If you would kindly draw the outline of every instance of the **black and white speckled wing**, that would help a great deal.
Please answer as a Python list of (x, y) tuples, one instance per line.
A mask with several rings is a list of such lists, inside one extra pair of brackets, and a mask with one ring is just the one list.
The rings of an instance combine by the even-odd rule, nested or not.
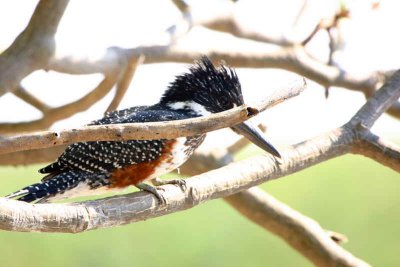
[[(56, 174), (71, 170), (77, 170), (92, 173), (106, 173), (119, 168), (130, 165), (145, 162), (149, 162), (158, 158), (162, 150), (166, 140), (141, 140), (119, 141), (106, 141), (84, 142), (75, 143), (69, 146), (59, 158), (56, 162), (38, 171), (50, 174), (43, 179), (45, 180), (51, 178)], [(134, 109), (129, 109), (110, 114), (99, 120), (92, 123), (91, 125), (99, 124), (145, 122), (166, 121), (188, 118), (189, 115), (171, 110), (163, 110), (152, 107), (137, 107)]]

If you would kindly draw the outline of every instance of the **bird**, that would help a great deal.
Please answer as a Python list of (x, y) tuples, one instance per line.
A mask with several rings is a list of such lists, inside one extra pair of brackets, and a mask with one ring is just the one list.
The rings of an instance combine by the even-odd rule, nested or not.
[[(171, 139), (79, 142), (69, 145), (56, 161), (38, 171), (45, 175), (41, 182), (30, 185), (7, 196), (20, 201), (41, 203), (70, 198), (103, 194), (115, 190), (119, 190), (132, 186), (153, 193), (162, 203), (166, 203), (157, 186), (165, 184), (176, 184), (185, 189), (184, 179), (160, 180), (159, 177), (176, 169), (188, 159), (205, 139), (206, 133)], [(189, 67), (188, 71), (175, 77), (161, 97), (158, 103), (148, 106), (136, 106), (107, 113), (104, 117), (87, 125), (94, 125), (171, 121), (205, 116), (231, 109), (244, 104), (240, 81), (234, 69), (222, 63), (216, 67), (207, 56), (202, 56)], [(263, 131), (246, 121), (230, 128), (279, 159), (281, 156), (275, 147), (266, 140)], [(150, 181), (153, 185), (145, 183)]]

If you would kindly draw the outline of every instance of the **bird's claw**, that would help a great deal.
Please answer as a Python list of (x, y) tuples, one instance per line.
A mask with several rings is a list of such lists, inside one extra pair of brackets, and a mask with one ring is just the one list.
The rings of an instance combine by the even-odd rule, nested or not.
[(159, 191), (165, 191), (165, 189), (151, 186), (151, 185), (144, 183), (140, 183), (136, 185), (135, 185), (138, 189), (152, 193), (159, 201), (161, 205), (166, 205), (167, 203), (166, 199), (165, 198)]
[(151, 181), (153, 185), (158, 186), (169, 184), (178, 185), (181, 189), (182, 191), (186, 191), (187, 187), (186, 182), (184, 179), (178, 179), (166, 180), (162, 180), (158, 178), (155, 178), (151, 180)]

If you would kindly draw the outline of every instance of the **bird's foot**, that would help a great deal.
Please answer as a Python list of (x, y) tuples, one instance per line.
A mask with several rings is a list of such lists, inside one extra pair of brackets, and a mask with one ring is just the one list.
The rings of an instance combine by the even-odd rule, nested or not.
[(164, 190), (165, 189), (161, 188), (154, 187), (148, 184), (144, 183), (140, 183), (134, 186), (138, 188), (138, 189), (152, 193), (160, 202), (161, 205), (165, 205), (167, 203), (165, 198), (159, 191), (159, 190), (164, 191)]
[(181, 189), (182, 191), (186, 191), (187, 187), (186, 185), (186, 181), (183, 179), (179, 179), (163, 180), (159, 178), (155, 178), (151, 180), (151, 181), (154, 186), (159, 186), (169, 184), (178, 185)]

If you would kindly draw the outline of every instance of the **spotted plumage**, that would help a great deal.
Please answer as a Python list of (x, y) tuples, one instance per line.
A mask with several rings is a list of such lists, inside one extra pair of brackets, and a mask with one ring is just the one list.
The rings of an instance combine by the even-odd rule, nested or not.
[[(205, 135), (198, 135), (190, 137), (182, 137), (174, 139), (115, 141), (79, 142), (68, 146), (55, 162), (39, 170), (39, 172), (46, 175), (41, 182), (24, 188), (8, 196), (25, 202), (40, 201), (101, 193), (113, 189), (120, 189), (132, 185), (138, 186), (144, 181), (158, 177), (175, 169), (185, 162), (193, 153), (198, 146), (203, 142)], [(208, 58), (204, 57), (191, 68), (189, 72), (178, 76), (170, 85), (157, 104), (150, 106), (139, 106), (108, 113), (101, 119), (93, 122), (88, 125), (166, 121), (177, 120), (196, 117), (226, 110), (244, 104), (240, 84), (236, 73), (231, 69), (224, 66), (217, 68), (212, 64)]]

